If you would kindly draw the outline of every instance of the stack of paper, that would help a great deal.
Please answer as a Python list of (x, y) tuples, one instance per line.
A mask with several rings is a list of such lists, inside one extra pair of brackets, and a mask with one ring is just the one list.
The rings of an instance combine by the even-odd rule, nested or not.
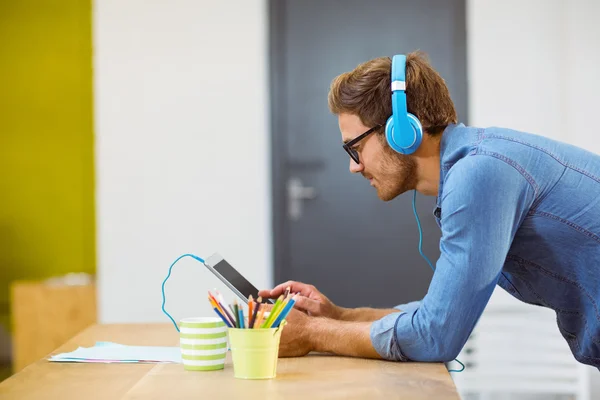
[(72, 352), (55, 355), (50, 357), (48, 361), (61, 362), (105, 363), (182, 363), (180, 347), (139, 346), (130, 346), (108, 342), (97, 342), (94, 347), (87, 348), (81, 347)]

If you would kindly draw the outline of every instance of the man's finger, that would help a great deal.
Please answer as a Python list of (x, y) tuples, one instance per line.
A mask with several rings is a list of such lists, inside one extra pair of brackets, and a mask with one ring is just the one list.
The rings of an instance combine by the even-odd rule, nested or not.
[(307, 311), (312, 315), (316, 316), (320, 315), (321, 310), (320, 309), (320, 302), (303, 296), (299, 296), (295, 302), (294, 307), (300, 310)]
[(263, 298), (271, 298), (271, 289), (261, 289), (263, 290), (259, 290), (258, 295), (259, 296)]
[(277, 297), (280, 295), (285, 293), (285, 292), (288, 287), (290, 288), (290, 292), (296, 292), (296, 288), (303, 285), (302, 283), (294, 281), (288, 281), (278, 285), (271, 291), (271, 295), (275, 297)]
[(276, 286), (271, 292), (271, 297), (274, 298), (279, 296), (284, 293), (289, 286), (291, 293), (299, 293), (304, 296), (308, 297), (312, 290), (311, 291), (312, 286), (300, 282), (292, 281), (288, 281)]
[(277, 298), (281, 295), (284, 294), (287, 288), (290, 287), (290, 293), (294, 291), (291, 288), (294, 285), (301, 285), (300, 283), (292, 281), (288, 281), (278, 285), (272, 289), (264, 289), (259, 291), (259, 296), (266, 298)]

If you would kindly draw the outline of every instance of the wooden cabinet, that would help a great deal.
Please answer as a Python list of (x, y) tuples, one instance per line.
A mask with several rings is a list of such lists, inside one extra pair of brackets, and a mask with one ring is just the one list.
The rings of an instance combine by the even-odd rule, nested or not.
[(96, 289), (94, 284), (69, 285), (58, 283), (15, 281), (11, 286), (11, 306), (13, 341), (13, 372), (17, 372), (32, 363), (47, 355), (85, 328), (95, 323), (97, 318), (96, 295)]

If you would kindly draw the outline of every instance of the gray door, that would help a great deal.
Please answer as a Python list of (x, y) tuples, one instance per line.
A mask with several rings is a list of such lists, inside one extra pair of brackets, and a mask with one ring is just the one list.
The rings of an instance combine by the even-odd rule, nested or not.
[[(392, 202), (384, 203), (377, 198), (375, 191), (361, 175), (352, 175), (348, 170), (349, 158), (342, 148), (336, 117), (329, 113), (327, 103), (328, 88), (334, 77), (372, 58), (410, 52), (417, 49), (427, 52), (433, 65), (447, 81), (461, 120), (466, 123), (466, 77), (465, 0), (424, 0), (418, 1), (370, 0), (273, 0), (270, 4), (270, 15), (273, 164), (273, 206), (275, 277), (276, 283), (291, 279), (312, 283), (336, 303), (345, 306), (389, 307), (403, 302), (421, 299), (427, 290), (433, 272), (418, 253), (419, 236), (412, 208), (412, 192), (404, 194)], [(417, 195), (417, 205), (424, 233), (423, 251), (435, 263), (439, 255), (438, 245), (440, 233), (432, 214), (436, 198)]]

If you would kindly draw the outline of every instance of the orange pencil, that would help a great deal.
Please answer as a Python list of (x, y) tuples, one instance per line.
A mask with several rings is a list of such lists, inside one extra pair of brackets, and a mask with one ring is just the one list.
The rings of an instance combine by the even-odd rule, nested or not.
[(220, 312), (221, 311), (219, 306), (214, 301), (209, 295), (208, 298), (208, 299), (210, 303), (213, 308), (217, 308)]
[(260, 307), (259, 305), (260, 311), (254, 323), (254, 325), (256, 328), (260, 328), (264, 315), (264, 313), (266, 309), (266, 307)]
[(249, 295), (248, 310), (248, 328), (251, 328), (250, 321), (253, 314), (253, 296), (251, 295)]

